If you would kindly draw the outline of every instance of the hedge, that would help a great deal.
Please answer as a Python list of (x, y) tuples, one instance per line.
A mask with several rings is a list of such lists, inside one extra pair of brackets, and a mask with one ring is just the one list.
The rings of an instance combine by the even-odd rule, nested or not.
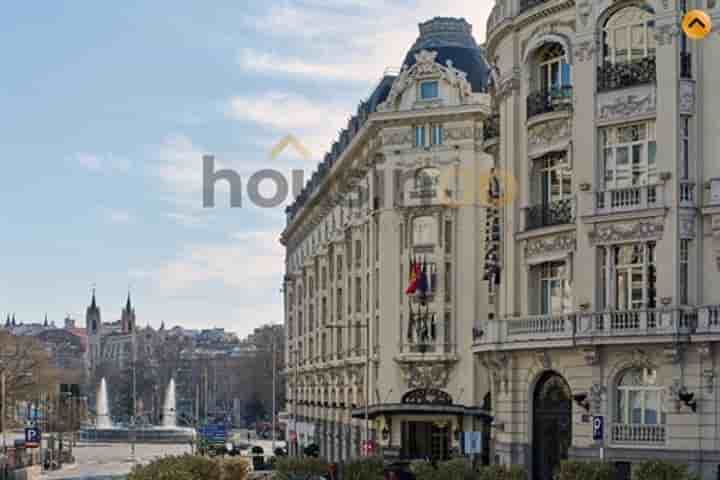
[(494, 465), (495, 466), (484, 467), (480, 472), (479, 480), (527, 480), (527, 475), (526, 471), (523, 467), (515, 465), (510, 466)]
[(613, 464), (605, 462), (600, 462), (594, 461), (590, 462), (574, 461), (564, 461), (561, 463), (558, 480), (614, 480), (616, 472)]
[(330, 468), (329, 464), (319, 459), (310, 457), (300, 458), (281, 458), (276, 461), (276, 478), (280, 480), (290, 480), (298, 476), (322, 476), (328, 474)]
[(246, 480), (249, 473), (249, 466), (247, 461), (243, 459), (210, 459), (202, 456), (184, 455), (159, 459), (143, 466), (139, 465), (134, 467), (127, 480)]

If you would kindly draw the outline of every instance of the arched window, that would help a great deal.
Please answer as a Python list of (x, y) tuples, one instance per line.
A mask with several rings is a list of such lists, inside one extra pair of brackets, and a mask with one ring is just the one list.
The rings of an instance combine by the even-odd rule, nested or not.
[(658, 383), (657, 370), (649, 368), (633, 368), (624, 372), (618, 380), (616, 390), (616, 398), (615, 419), (616, 423), (640, 425), (658, 425), (665, 424), (665, 414), (662, 410), (662, 395), (663, 389)]
[(654, 14), (636, 6), (629, 6), (614, 13), (606, 22), (603, 33), (603, 59), (605, 63), (616, 64), (633, 62), (650, 57), (655, 57), (656, 45), (654, 30)]
[(535, 56), (536, 66), (536, 88), (547, 93), (561, 93), (563, 89), (571, 86), (571, 75), (570, 66), (566, 60), (566, 55), (563, 46), (558, 43), (548, 43), (539, 48)]
[(432, 167), (426, 167), (428, 168), (423, 168), (417, 171), (415, 175), (415, 189), (420, 190), (432, 190), (436, 188), (439, 182), (440, 174), (439, 169)]

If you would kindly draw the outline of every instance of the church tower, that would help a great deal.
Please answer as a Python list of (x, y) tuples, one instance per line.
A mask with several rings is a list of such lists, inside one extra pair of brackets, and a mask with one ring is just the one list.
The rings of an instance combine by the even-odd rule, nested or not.
[(122, 312), (121, 319), (121, 326), (123, 334), (134, 334), (136, 327), (136, 317), (134, 308), (132, 306), (130, 294), (128, 293), (126, 305)]
[(96, 301), (95, 289), (93, 289), (91, 304), (87, 309), (86, 314), (86, 329), (88, 341), (88, 361), (90, 369), (93, 371), (98, 364), (101, 354), (101, 344), (102, 328), (101, 313)]

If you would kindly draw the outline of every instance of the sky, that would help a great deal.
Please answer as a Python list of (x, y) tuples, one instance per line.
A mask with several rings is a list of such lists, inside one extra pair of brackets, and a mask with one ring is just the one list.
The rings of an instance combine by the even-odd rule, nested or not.
[[(271, 209), (252, 206), (244, 190), (242, 208), (230, 208), (227, 186), (217, 183), (215, 208), (202, 208), (202, 155), (214, 155), (219, 168), (232, 168), (246, 181), (255, 170), (272, 167), (283, 172), (302, 168), (309, 176), (361, 100), (367, 98), (387, 68), (397, 68), (418, 35), (417, 24), (435, 16), (464, 17), (473, 24), (476, 39), (482, 43), (492, 0), (258, 0), (205, 2), (176, 0), (105, 2), (59, 0), (51, 2), (9, 2), (0, 19), (0, 253), (0, 315), (12, 314), (25, 323), (42, 321), (45, 315), (60, 325), (68, 313), (82, 324), (93, 287), (105, 322), (117, 321), (130, 290), (140, 326), (178, 325), (188, 328), (224, 328), (244, 336), (262, 324), (282, 322), (282, 280), (285, 253), (278, 240), (285, 224), (284, 206)], [(312, 161), (289, 150), (273, 160), (269, 153), (278, 141), (291, 133), (312, 153)], [(274, 187), (263, 183), (260, 190), (271, 197)]]

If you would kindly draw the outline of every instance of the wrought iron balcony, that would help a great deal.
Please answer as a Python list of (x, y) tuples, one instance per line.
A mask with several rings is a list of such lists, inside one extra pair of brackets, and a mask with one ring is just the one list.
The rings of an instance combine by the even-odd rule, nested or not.
[(688, 52), (682, 52), (680, 58), (681, 62), (680, 67), (680, 74), (681, 78), (688, 79), (692, 79), (692, 54)]
[(487, 142), (487, 141), (499, 138), (499, 115), (495, 114), (489, 117), (485, 122), (483, 126), (483, 141)]
[(608, 91), (656, 82), (656, 61), (655, 57), (649, 57), (638, 60), (622, 63), (605, 63), (597, 68), (597, 87), (598, 91)]
[(547, 2), (549, 0), (521, 0), (520, 5), (520, 12), (523, 12), (530, 9)]
[(525, 231), (546, 227), (570, 224), (574, 222), (575, 216), (575, 206), (574, 198), (570, 198), (557, 201), (531, 206), (526, 209), (526, 214)]
[(528, 95), (527, 100), (527, 118), (546, 113), (560, 111), (570, 110), (572, 106), (572, 86), (563, 86), (547, 90), (542, 90), (534, 92)]

